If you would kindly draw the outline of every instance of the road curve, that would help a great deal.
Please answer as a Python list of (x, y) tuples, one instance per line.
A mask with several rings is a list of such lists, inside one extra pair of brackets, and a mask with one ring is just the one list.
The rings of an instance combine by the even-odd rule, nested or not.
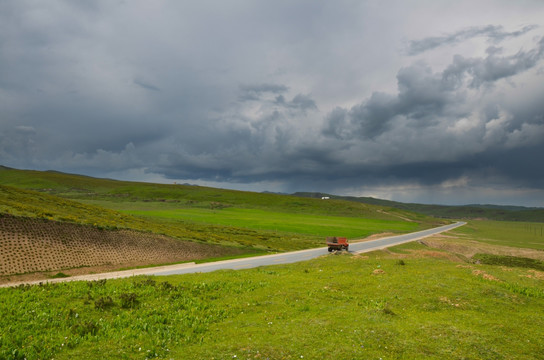
[[(292, 252), (246, 258), (221, 261), (201, 264), (187, 263), (182, 264), (113, 272), (98, 274), (76, 276), (72, 277), (28, 282), (13, 283), (0, 285), (0, 287), (8, 287), (26, 284), (51, 283), (73, 281), (92, 281), (106, 279), (122, 278), (140, 275), (154, 275), (159, 276), (183, 274), (200, 272), (201, 273), (227, 269), (237, 270), (269, 265), (285, 264), (303, 261), (311, 259), (328, 254), (327, 247)], [(355, 253), (359, 253), (368, 252), (412, 241), (453, 229), (466, 224), (465, 222), (457, 222), (457, 223), (412, 233), (382, 238), (375, 240), (352, 243), (350, 243), (350, 252)]]
[[(171, 270), (163, 271), (157, 268), (150, 270), (150, 275), (167, 275), (182, 274), (198, 272), (209, 272), (224, 269), (230, 269), (234, 270), (245, 269), (268, 265), (286, 264), (308, 260), (317, 257), (328, 254), (328, 247), (318, 248), (285, 253), (224, 261), (194, 265), (195, 266), (181, 268), (177, 270)], [(457, 222), (457, 223), (412, 233), (388, 237), (375, 240), (355, 243), (350, 243), (350, 252), (355, 253), (359, 253), (368, 252), (400, 244), (417, 240), (425, 237), (447, 231), (466, 224), (465, 222)]]

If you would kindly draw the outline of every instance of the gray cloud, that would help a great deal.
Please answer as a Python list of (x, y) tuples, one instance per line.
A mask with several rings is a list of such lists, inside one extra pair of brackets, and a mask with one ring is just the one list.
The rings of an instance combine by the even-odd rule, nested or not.
[[(533, 166), (544, 142), (544, 119), (542, 73), (543, 41), (537, 42), (537, 25), (520, 26), (511, 15), (514, 10), (525, 14), (525, 23), (536, 24), (544, 15), (544, 5), (534, 1), (530, 10), (510, 2), (498, 7), (489, 3), (482, 5), (460, 0), (446, 12), (395, 0), (393, 6), (377, 6), (372, 2), (284, 1), (260, 3), (243, 0), (207, 3), (168, 1), (51, 1), (46, 4), (25, 0), (0, 3), (0, 164), (15, 167), (56, 170), (137, 180), (188, 181), (243, 188), (263, 183), (276, 185), (261, 190), (290, 191), (307, 190), (381, 194), (415, 201), (431, 192), (444, 195), (443, 199), (456, 199), (452, 188), (479, 195), (488, 184), (511, 192), (514, 200), (519, 188), (544, 193), (541, 170)], [(482, 37), (490, 46), (460, 52), (454, 57), (442, 51), (444, 45), (481, 43)], [(410, 55), (418, 54), (418, 63), (398, 51), (398, 46), (415, 34), (424, 38), (408, 43)], [(448, 15), (453, 24), (426, 23), (422, 30), (422, 18), (436, 19)], [(467, 5), (475, 17), (463, 20)], [(493, 8), (492, 16), (483, 16), (485, 10)]]
[(504, 78), (510, 77), (534, 67), (537, 63), (544, 55), (544, 37), (539, 42), (537, 47), (527, 52), (521, 51), (513, 55), (503, 57), (496, 55), (500, 52), (495, 48), (488, 52), (488, 56), (483, 59), (466, 59), (459, 55), (454, 57), (454, 62), (444, 71), (444, 78), (460, 80), (466, 74), (472, 77), (470, 84), (471, 87), (478, 87), (484, 84), (488, 84)]
[(152, 91), (161, 91), (160, 88), (159, 88), (155, 86), (138, 79), (135, 79), (133, 83), (145, 89)]
[(241, 101), (251, 101), (260, 100), (263, 94), (269, 93), (270, 94), (281, 94), (286, 92), (289, 90), (287, 86), (279, 84), (257, 84), (249, 85), (240, 85), (239, 88), (241, 92), (238, 98)]
[(279, 106), (282, 106), (294, 109), (298, 109), (303, 111), (310, 110), (317, 110), (317, 106), (314, 100), (310, 96), (302, 94), (297, 94), (291, 101), (287, 101), (283, 95), (279, 95), (275, 98), (274, 103)]
[[(456, 120), (467, 116), (466, 109), (462, 106), (466, 101), (468, 89), (477, 88), (484, 84), (491, 85), (499, 80), (511, 77), (535, 67), (544, 55), (544, 38), (542, 38), (533, 50), (526, 52), (521, 51), (511, 56), (501, 57), (493, 53), (484, 58), (476, 58), (466, 59), (460, 56), (455, 56), (452, 63), (441, 73), (434, 73), (425, 63), (418, 63), (401, 69), (397, 74), (398, 92), (397, 96), (375, 92), (368, 100), (347, 110), (337, 108), (328, 115), (323, 134), (341, 139), (351, 139), (355, 138), (374, 139), (390, 130), (394, 122), (402, 122), (406, 126), (417, 128), (427, 127), (444, 119)], [(496, 110), (496, 106), (489, 105), (488, 110), (492, 108)]]
[(486, 37), (490, 42), (497, 43), (509, 38), (513, 38), (521, 36), (539, 27), (534, 24), (532, 25), (527, 25), (519, 30), (511, 32), (504, 31), (502, 26), (490, 25), (482, 27), (472, 27), (449, 34), (436, 37), (430, 37), (419, 40), (413, 40), (408, 43), (407, 54), (410, 55), (416, 55), (443, 46), (456, 44), (470, 39), (476, 37)]
[(288, 87), (284, 85), (276, 84), (256, 84), (252, 85), (240, 85), (240, 89), (244, 92), (249, 92), (259, 94), (267, 92), (278, 94), (288, 91)]

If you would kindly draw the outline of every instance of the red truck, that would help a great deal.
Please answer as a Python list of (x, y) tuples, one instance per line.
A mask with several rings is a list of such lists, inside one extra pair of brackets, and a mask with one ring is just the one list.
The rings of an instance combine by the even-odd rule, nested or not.
[(346, 238), (344, 237), (327, 237), (327, 241), (328, 251), (331, 252), (334, 250), (348, 250), (349, 245)]

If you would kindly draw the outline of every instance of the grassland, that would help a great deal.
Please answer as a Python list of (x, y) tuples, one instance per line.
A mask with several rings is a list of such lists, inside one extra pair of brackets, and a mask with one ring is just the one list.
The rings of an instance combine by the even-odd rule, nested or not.
[(0, 213), (9, 214), (16, 216), (29, 217), (91, 225), (106, 228), (122, 228), (127, 227), (140, 228), (144, 226), (143, 221), (137, 219), (117, 212), (100, 207), (84, 204), (74, 201), (34, 191), (26, 190), (9, 186), (0, 185)]
[(54, 195), (69, 199), (87, 202), (92, 202), (96, 205), (117, 209), (133, 203), (140, 207), (143, 202), (194, 208), (211, 208), (216, 209), (228, 207), (258, 209), (288, 213), (299, 213), (330, 216), (356, 217), (395, 221), (402, 220), (407, 220), (425, 223), (436, 221), (429, 217), (411, 212), (388, 207), (371, 205), (341, 200), (323, 201), (316, 199), (266, 193), (258, 193), (185, 185), (174, 185), (128, 182), (94, 178), (48, 171), (36, 171), (9, 169), (0, 169), (0, 184)]
[[(332, 255), (302, 263), (245, 270), (151, 278), (145, 277), (89, 283), (71, 283), (7, 289), (0, 289), (0, 358), (11, 359), (33, 358), (182, 359), (350, 359), (356, 358), (383, 359), (439, 359), (450, 358), (507, 359), (540, 359), (544, 351), (544, 318), (540, 316), (544, 303), (544, 272), (528, 267), (475, 264), (452, 252), (427, 247), (416, 242), (361, 256)], [(474, 238), (491, 239), (495, 230), (486, 222), (473, 222)]]
[[(342, 255), (325, 257), (302, 263), (245, 270), (151, 278), (139, 278), (0, 289), (0, 359), (80, 358), (105, 359), (267, 359), (436, 358), (539, 359), (544, 352), (543, 337), (544, 319), (539, 315), (544, 305), (543, 237), (538, 234), (538, 223), (473, 222), (448, 234), (363, 256)], [(376, 232), (406, 232), (432, 226), (435, 220), (405, 211), (339, 200), (325, 201), (269, 194), (258, 194), (189, 186), (128, 183), (48, 172), (32, 173), (0, 169), (0, 182), (9, 186), (0, 186), (0, 211), (45, 222), (60, 221), (104, 231), (132, 229), (167, 235), (178, 239), (252, 247), (256, 249), (291, 250), (321, 245), (323, 235), (332, 232), (350, 237)]]
[(311, 235), (316, 235), (321, 237), (335, 235), (351, 238), (362, 238), (377, 232), (404, 232), (417, 231), (419, 224), (412, 222), (333, 216), (315, 215), (299, 213), (292, 214), (281, 212), (268, 211), (257, 209), (227, 208), (219, 210), (205, 209), (178, 209), (150, 210), (142, 210), (122, 211), (125, 213), (150, 218), (169, 219), (173, 221), (189, 221), (201, 224), (215, 224), (260, 230)]
[[(116, 181), (48, 171), (26, 171), (0, 167), (0, 213), (19, 218), (18, 224), (28, 224), (34, 218), (41, 219), (44, 229), (52, 227), (73, 234), (87, 234), (81, 239), (70, 237), (70, 253), (76, 254), (65, 259), (64, 250), (67, 245), (54, 234), (44, 235), (40, 232), (27, 232), (23, 226), (9, 231), (0, 227), (0, 238), (4, 243), (0, 267), (0, 282), (13, 281), (12, 275), (18, 274), (17, 280), (24, 280), (29, 276), (40, 276), (39, 271), (71, 273), (81, 268), (111, 265), (107, 270), (116, 270), (112, 266), (130, 267), (161, 263), (161, 258), (167, 263), (201, 259), (207, 253), (213, 258), (226, 256), (297, 250), (323, 246), (325, 236), (344, 236), (352, 239), (363, 238), (376, 233), (402, 233), (420, 230), (441, 223), (435, 219), (395, 209), (338, 200), (326, 201), (281, 195), (227, 190), (185, 185), (167, 185)], [(144, 254), (154, 253), (155, 239), (161, 236), (168, 238), (166, 242), (175, 248), (169, 256), (162, 251), (151, 257)], [(42, 262), (36, 250), (49, 248), (51, 261)], [(103, 233), (110, 242), (106, 244), (94, 235)], [(195, 259), (189, 259), (183, 254), (193, 253)], [(178, 247), (171, 244), (171, 240), (181, 241)], [(204, 250), (197, 254), (193, 251), (196, 247)], [(141, 250), (136, 250), (134, 244), (140, 244)], [(95, 251), (94, 256), (84, 256)], [(98, 243), (93, 245), (89, 238)], [(65, 226), (56, 223), (70, 223)], [(217, 245), (225, 251), (218, 251)], [(73, 225), (93, 228), (81, 228)]]
[(467, 225), (455, 230), (453, 234), (458, 234), (468, 240), (473, 239), (493, 245), (506, 246), (544, 250), (544, 227), (543, 223), (525, 222), (485, 221), (470, 221)]
[(435, 219), (399, 210), (338, 200), (326, 201), (289, 196), (226, 190), (184, 185), (168, 185), (125, 182), (52, 172), (27, 171), (2, 168), (0, 174), (0, 204), (0, 211), (20, 216), (37, 217), (53, 220), (89, 224), (102, 228), (116, 229), (120, 228), (147, 231), (180, 239), (273, 251), (298, 250), (322, 245), (324, 235), (335, 235), (359, 238), (378, 232), (408, 232), (430, 227), (440, 222)]
[(496, 205), (482, 205), (478, 204), (457, 206), (405, 203), (368, 197), (359, 197), (341, 196), (318, 193), (301, 192), (294, 194), (301, 197), (320, 198), (323, 196), (327, 196), (333, 199), (339, 199), (368, 204), (379, 205), (432, 216), (441, 218), (458, 219), (482, 219), (502, 221), (544, 222), (544, 208), (533, 208), (518, 206)]
[(321, 245), (322, 241), (319, 237), (301, 234), (281, 233), (273, 231), (258, 231), (246, 228), (208, 224), (201, 224), (179, 219), (175, 222), (168, 219), (158, 218), (151, 219), (123, 214), (121, 212), (62, 198), (47, 194), (0, 185), (0, 212), (16, 216), (75, 223), (85, 225), (91, 225), (99, 229), (113, 230), (124, 229), (129, 229), (169, 236), (176, 239), (242, 247), (249, 249), (279, 251), (304, 249)]

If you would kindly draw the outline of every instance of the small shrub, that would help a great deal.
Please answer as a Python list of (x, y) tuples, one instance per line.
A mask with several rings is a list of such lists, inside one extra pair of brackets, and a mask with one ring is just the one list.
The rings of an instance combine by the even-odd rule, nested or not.
[(102, 280), (91, 281), (87, 282), (88, 287), (93, 288), (91, 287), (98, 286), (104, 286), (106, 284), (107, 280), (105, 279), (100, 279)]
[(81, 323), (73, 325), (71, 328), (72, 332), (81, 336), (86, 336), (84, 335), (89, 334), (93, 336), (97, 334), (99, 328), (97, 323), (92, 321), (86, 321)]
[(140, 287), (147, 286), (155, 287), (156, 283), (156, 281), (150, 277), (148, 277), (144, 280), (143, 280), (139, 283), (137, 283), (137, 286), (142, 286)]
[(104, 296), (106, 297), (101, 297), (96, 300), (95, 303), (95, 308), (98, 309), (103, 310), (108, 308), (114, 305), (113, 299), (109, 296)]
[(121, 308), (127, 309), (132, 308), (133, 308), (138, 304), (137, 295), (136, 293), (123, 293), (119, 295), (121, 303), (120, 304)]
[(168, 292), (174, 289), (176, 287), (170, 283), (166, 281), (161, 283), (160, 282), (160, 286), (162, 290)]
[(472, 262), (477, 263), (491, 265), (498, 265), (510, 267), (514, 267), (529, 268), (544, 271), (544, 262), (534, 259), (522, 257), (518, 257), (506, 255), (497, 255), (481, 253), (477, 253), (472, 258)]
[(51, 276), (51, 278), (66, 278), (71, 276), (61, 272), (59, 272), (56, 274)]
[(400, 259), (396, 261), (395, 264), (398, 265), (405, 265), (407, 264), (403, 261), (405, 260)]
[(386, 305), (382, 310), (383, 313), (387, 315), (394, 315), (392, 316), (396, 315), (396, 313)]

